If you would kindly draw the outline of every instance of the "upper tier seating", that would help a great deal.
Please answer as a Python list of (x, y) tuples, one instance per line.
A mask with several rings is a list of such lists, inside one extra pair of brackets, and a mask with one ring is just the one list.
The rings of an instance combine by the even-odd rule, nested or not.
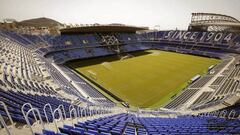
[[(76, 97), (71, 99), (76, 99), (92, 104), (89, 102), (87, 97), (83, 97), (81, 93), (56, 69), (48, 59), (42, 58), (36, 54), (28, 48), (12, 39), (9, 36), (13, 37), (19, 34), (9, 32), (5, 32), (8, 36), (4, 35), (0, 36), (0, 41), (2, 56), (0, 56), (1, 60), (0, 71), (1, 86), (6, 87), (3, 89), (13, 89), (18, 91), (22, 91), (26, 93), (32, 93), (40, 95), (62, 96), (56, 91), (62, 90), (69, 95), (75, 96)], [(88, 84), (80, 78), (79, 78), (78, 82), (83, 82), (79, 84), (88, 95), (88, 96), (93, 98), (96, 102), (103, 103), (112, 104), (112, 102), (106, 98), (95, 89)], [(28, 35), (19, 35), (18, 38), (31, 38), (32, 42), (36, 43), (39, 41), (43, 42), (41, 37), (32, 36)], [(96, 55), (108, 55), (112, 53), (101, 48), (95, 48)], [(75, 50), (76, 53), (69, 53), (74, 57), (78, 58), (78, 54), (82, 57), (82, 53)], [(86, 57), (92, 57), (93, 55), (89, 55), (85, 49), (85, 54), (89, 56)], [(92, 36), (85, 36), (89, 39), (94, 40)], [(66, 38), (72, 38), (68, 36), (67, 36)], [(51, 84), (54, 83), (54, 86)], [(69, 77), (73, 77), (72, 75)]]

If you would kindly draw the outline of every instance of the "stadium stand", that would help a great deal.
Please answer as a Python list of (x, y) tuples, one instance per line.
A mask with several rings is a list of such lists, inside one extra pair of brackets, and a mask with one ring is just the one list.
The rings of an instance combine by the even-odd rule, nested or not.
[(212, 97), (210, 96), (214, 93), (212, 92), (204, 92), (194, 101), (193, 105), (202, 103), (204, 101), (208, 101), (209, 97)]
[(165, 106), (165, 108), (172, 109), (176, 108), (181, 105), (182, 105), (188, 100), (195, 94), (200, 90), (198, 89), (186, 89), (185, 91), (178, 96), (172, 101), (168, 104)]
[(212, 76), (205, 76), (203, 77), (195, 83), (188, 87), (193, 88), (200, 88), (204, 86), (208, 81), (212, 79)]
[[(217, 78), (211, 85), (220, 85), (220, 84), (224, 79), (226, 77), (223, 76), (221, 76)], [(226, 71), (226, 70), (225, 69), (225, 71)], [(224, 74), (225, 74), (225, 73), (224, 72)]]
[[(240, 73), (239, 62), (239, 35), (235, 33), (225, 32), (224, 33), (218, 32), (176, 31), (168, 31), (146, 32), (140, 34), (132, 33), (105, 33), (64, 35), (56, 36), (39, 36), (22, 34), (10, 31), (0, 30), (0, 37), (0, 99), (1, 103), (0, 112), (1, 127), (7, 130), (7, 133), (14, 132), (8, 125), (21, 126), (27, 124), (32, 133), (48, 135), (72, 134), (76, 135), (80, 134), (95, 135), (101, 134), (105, 135), (110, 134), (116, 135), (125, 134), (147, 134), (151, 135), (156, 134), (236, 134), (240, 133), (239, 108), (240, 91), (239, 80)], [(82, 77), (75, 74), (76, 73), (62, 64), (71, 60), (92, 58), (104, 56), (116, 55), (136, 51), (147, 50), (149, 49), (156, 49), (160, 50), (221, 59), (220, 63), (214, 66), (204, 75), (194, 82), (189, 84), (184, 90), (175, 96), (164, 107), (145, 114), (141, 112), (133, 112), (123, 107), (119, 109), (111, 100), (98, 90)], [(41, 123), (46, 126), (52, 122), (56, 124), (60, 121), (75, 120), (78, 118), (87, 118), (84, 120), (72, 122), (72, 125), (63, 124), (55, 128), (38, 128), (37, 132), (33, 131), (34, 125)], [(51, 107), (50, 111), (45, 112), (47, 107)], [(166, 113), (170, 115), (166, 117), (157, 117), (160, 116), (166, 116)], [(0, 129), (1, 134), (6, 132)], [(205, 116), (196, 115), (201, 113)], [(35, 117), (39, 114), (39, 118)]]
[[(206, 117), (182, 116), (178, 118), (166, 118), (142, 117), (138, 117), (132, 114), (118, 114), (116, 115), (110, 116), (84, 122), (85, 123), (79, 122), (73, 126), (65, 125), (59, 128), (60, 132), (66, 134), (100, 134), (105, 135), (110, 134), (114, 134), (118, 135), (123, 134), (133, 135), (138, 134), (143, 135), (148, 134), (152, 135), (159, 134), (157, 135), (172, 134), (230, 134), (239, 134), (239, 120), (235, 119), (228, 119), (212, 117)], [(53, 131), (43, 130), (43, 133), (47, 134), (55, 134)]]
[[(238, 120), (229, 120), (220, 118), (208, 117), (204, 117), (200, 118), (196, 117), (183, 117), (185, 116), (178, 118), (143, 118), (141, 119), (142, 123), (144, 123), (149, 134), (230, 134), (237, 134), (239, 133)], [(229, 127), (226, 125), (235, 125)]]

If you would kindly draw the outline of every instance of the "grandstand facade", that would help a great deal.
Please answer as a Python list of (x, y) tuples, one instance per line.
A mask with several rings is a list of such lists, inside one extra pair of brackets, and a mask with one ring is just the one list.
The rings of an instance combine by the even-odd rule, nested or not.
[[(143, 135), (166, 134), (240, 134), (240, 111), (239, 107), (240, 91), (240, 87), (239, 83), (240, 77), (240, 33), (231, 30), (238, 26), (239, 21), (234, 18), (227, 16), (212, 14), (207, 14), (207, 21), (201, 21), (206, 14), (194, 14), (189, 30), (185, 31), (174, 30), (170, 31), (159, 31), (135, 33), (139, 30), (147, 30), (146, 28), (129, 26), (98, 26), (77, 28), (63, 29), (62, 34), (57, 36), (47, 35), (31, 35), (18, 33), (14, 31), (0, 30), (0, 47), (1, 57), (0, 72), (0, 115), (1, 125), (0, 134), (34, 134), (55, 135), (59, 134), (78, 135), (84, 134), (89, 135), (104, 135), (139, 134)], [(86, 79), (79, 76), (75, 72), (64, 64), (70, 61), (87, 59), (125, 54), (145, 50), (158, 50), (211, 58), (216, 58), (222, 61), (218, 64), (210, 67), (207, 73), (199, 77), (191, 83), (164, 105), (156, 109), (146, 108), (129, 108), (128, 104), (107, 90), (104, 93), (90, 83)], [(217, 22), (226, 22), (231, 23), (231, 29), (218, 30), (210, 31), (204, 26), (209, 26)], [(125, 106), (119, 105), (120, 102)]]
[(191, 31), (223, 31), (240, 32), (240, 21), (233, 17), (225, 15), (220, 14), (208, 13), (192, 13), (191, 23), (190, 24), (188, 29)]

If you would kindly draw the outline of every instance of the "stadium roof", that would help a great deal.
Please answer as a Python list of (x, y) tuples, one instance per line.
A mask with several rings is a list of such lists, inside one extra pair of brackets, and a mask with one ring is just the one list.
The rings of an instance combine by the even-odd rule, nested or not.
[(224, 18), (222, 17), (228, 18), (233, 21), (235, 22), (239, 22), (240, 24), (240, 21), (235, 18), (231, 16), (221, 14), (211, 13), (192, 13), (192, 16), (212, 16), (219, 17)]
[(192, 26), (210, 26), (214, 25), (221, 26), (229, 26), (236, 27), (240, 27), (240, 23), (225, 22), (224, 22), (211, 22), (202, 24), (200, 23), (192, 24)]
[(191, 22), (189, 26), (189, 30), (193, 30), (214, 31), (229, 31), (240, 32), (240, 21), (233, 17), (225, 15), (212, 13), (192, 13), (192, 15)]
[(135, 33), (137, 31), (148, 30), (148, 27), (139, 27), (135, 26), (121, 25), (94, 25), (92, 26), (83, 26), (79, 27), (65, 28), (60, 30), (61, 32), (61, 34), (69, 34), (86, 33), (107, 33), (118, 32), (131, 33)]

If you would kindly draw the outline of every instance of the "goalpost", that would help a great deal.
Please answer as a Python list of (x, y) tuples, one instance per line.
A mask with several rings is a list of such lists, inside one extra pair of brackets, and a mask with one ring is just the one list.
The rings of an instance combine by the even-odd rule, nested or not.
[(96, 80), (97, 80), (97, 78), (96, 73), (91, 70), (86, 71), (88, 72), (88, 75), (91, 79)]

